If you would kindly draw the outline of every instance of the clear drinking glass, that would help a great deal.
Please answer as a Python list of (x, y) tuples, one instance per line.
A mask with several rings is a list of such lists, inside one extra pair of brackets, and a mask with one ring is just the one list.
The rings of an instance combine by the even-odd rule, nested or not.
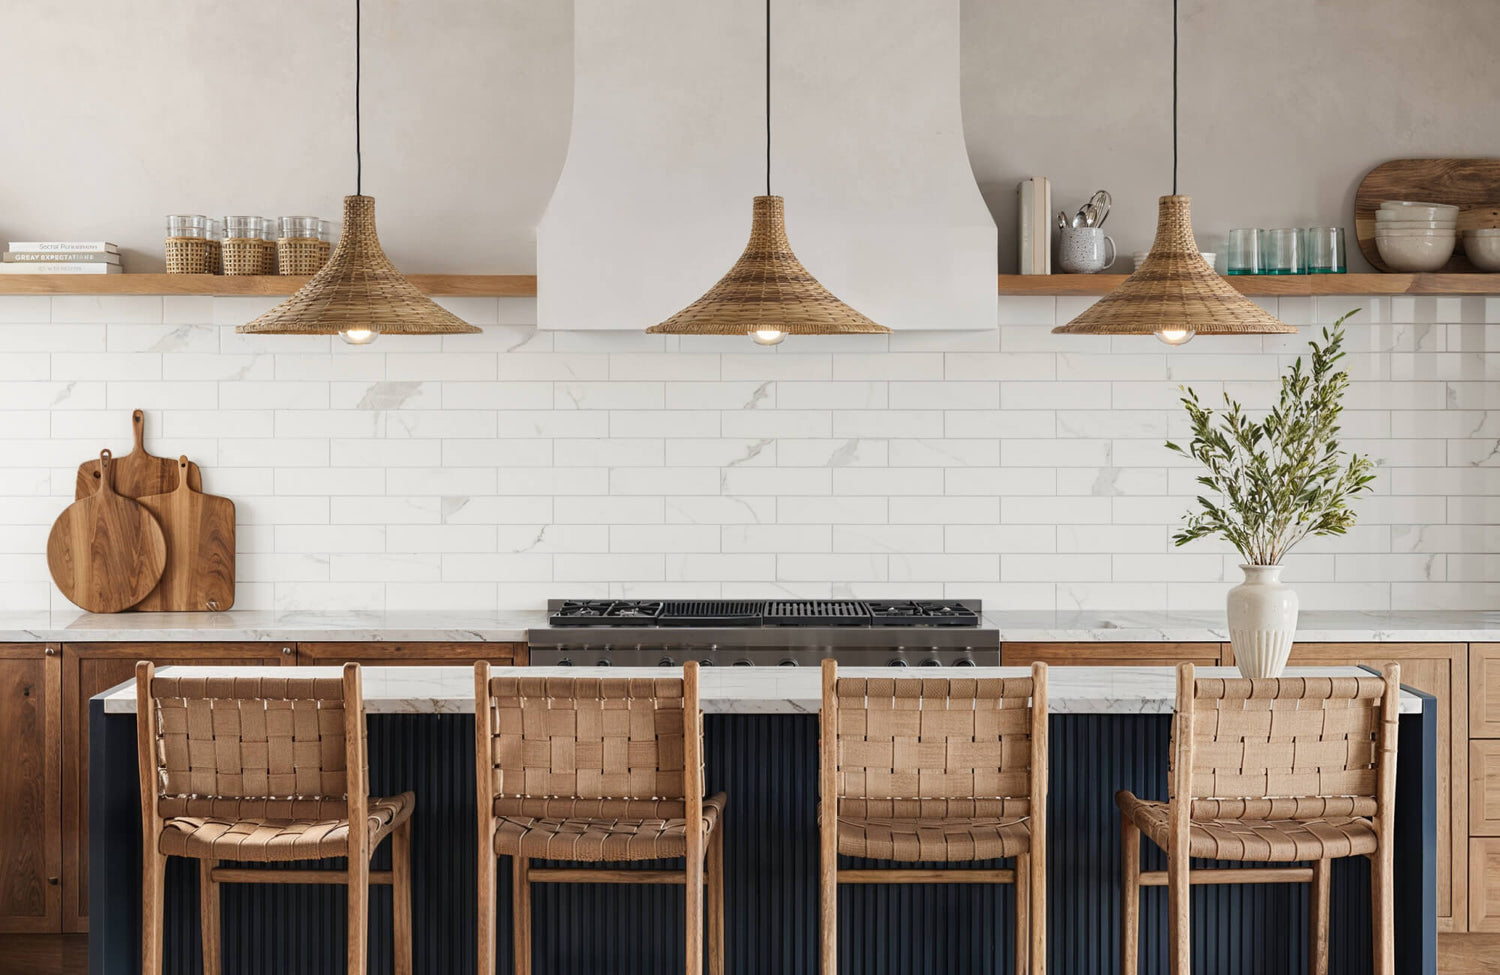
[(1304, 230), (1304, 259), (1305, 273), (1346, 273), (1346, 250), (1344, 229), (1340, 227), (1311, 227)]
[(334, 221), (324, 219), (319, 221), (319, 230), (318, 235), (320, 239), (326, 243), (332, 244), (336, 244), (338, 240), (340, 228)]
[(1260, 239), (1262, 231), (1257, 228), (1239, 228), (1229, 230), (1226, 271), (1228, 275), (1261, 274)]
[(319, 239), (319, 218), (312, 216), (282, 216), (280, 220), (282, 238), (304, 238)]
[(223, 222), (226, 239), (261, 239), (263, 232), (263, 218), (258, 216), (231, 215), (223, 217)]
[(166, 237), (206, 238), (208, 229), (208, 219), (205, 215), (189, 214), (169, 215), (166, 219)]
[(1276, 228), (1263, 231), (1261, 235), (1261, 274), (1302, 274), (1303, 264), (1301, 253), (1301, 230), (1294, 228)]

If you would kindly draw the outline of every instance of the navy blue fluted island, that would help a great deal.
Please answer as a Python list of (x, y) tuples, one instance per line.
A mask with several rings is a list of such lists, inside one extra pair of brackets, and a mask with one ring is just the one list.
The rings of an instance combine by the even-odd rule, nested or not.
[[(702, 671), (708, 788), (730, 796), (726, 822), (727, 969), (734, 975), (814, 975), (817, 968), (817, 671), (811, 668), (721, 668)], [(1174, 677), (1168, 668), (1054, 668), (1050, 682), (1049, 970), (1070, 975), (1116, 972), (1119, 952), (1119, 821), (1112, 795), (1123, 787), (1145, 798), (1165, 798)], [(417, 793), (412, 856), (416, 975), (463, 975), (474, 971), (475, 850), (472, 671), (457, 667), (367, 667), (364, 677), (373, 794)], [(846, 886), (840, 893), (842, 970), (861, 975), (977, 975), (1012, 971), (1012, 905), (1009, 885)], [(133, 686), (127, 683), (90, 701), (90, 973), (130, 975), (139, 971), (140, 821)], [(545, 975), (661, 975), (682, 969), (682, 894), (677, 888), (546, 884), (534, 888), (534, 966)], [(1436, 709), (1433, 697), (1407, 689), (1401, 700), (1396, 829), (1397, 971), (1436, 975)], [(321, 975), (344, 970), (344, 891), (338, 886), (226, 885), (223, 891), (224, 975)], [(1305, 971), (1308, 939), (1306, 884), (1196, 886), (1192, 895), (1194, 971), (1215, 975)], [(1370, 971), (1369, 871), (1363, 858), (1335, 861), (1329, 971), (1361, 975)], [(167, 876), (165, 970), (176, 975), (200, 972), (196, 879), (192, 862), (173, 859)], [(1150, 887), (1142, 894), (1142, 972), (1166, 971), (1166, 890)], [(389, 887), (371, 890), (371, 972), (391, 971)], [(502, 973), (509, 957), (509, 885), (502, 875), (498, 949)], [(256, 673), (258, 668), (169, 668), (158, 673)], [(1358, 674), (1354, 668), (1293, 669), (1297, 675)], [(964, 676), (1021, 675), (1019, 668), (973, 669)], [(1148, 843), (1143, 867), (1164, 866)], [(534, 673), (577, 676), (577, 670), (531, 668)], [(307, 865), (340, 868), (341, 860)]]

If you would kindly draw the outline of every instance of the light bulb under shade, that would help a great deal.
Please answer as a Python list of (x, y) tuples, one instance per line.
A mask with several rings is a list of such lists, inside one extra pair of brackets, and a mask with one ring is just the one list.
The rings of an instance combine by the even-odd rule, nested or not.
[(748, 333), (753, 342), (762, 346), (773, 346), (781, 344), (785, 339), (788, 333), (777, 329), (756, 329)]
[(1181, 346), (1190, 341), (1197, 334), (1193, 330), (1177, 328), (1161, 329), (1153, 333), (1158, 340), (1170, 346)]
[(344, 329), (337, 333), (339, 337), (344, 343), (354, 346), (362, 346), (372, 344), (380, 336), (380, 331), (373, 327)]

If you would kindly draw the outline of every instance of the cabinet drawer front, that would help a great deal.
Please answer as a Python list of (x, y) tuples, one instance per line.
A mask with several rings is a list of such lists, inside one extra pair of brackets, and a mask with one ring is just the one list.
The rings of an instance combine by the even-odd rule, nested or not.
[(1500, 738), (1500, 644), (1473, 644), (1471, 648), (1470, 667), (1470, 734), (1477, 738)]
[(1470, 746), (1470, 780), (1469, 787), (1470, 809), (1470, 834), (1476, 836), (1500, 836), (1500, 740), (1473, 740)]
[(1500, 838), (1475, 838), (1470, 841), (1469, 871), (1470, 885), (1470, 932), (1500, 932)]

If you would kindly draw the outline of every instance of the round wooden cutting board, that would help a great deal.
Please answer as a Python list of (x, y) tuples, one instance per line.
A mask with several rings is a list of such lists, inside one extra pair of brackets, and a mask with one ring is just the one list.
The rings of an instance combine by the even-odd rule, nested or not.
[(55, 522), (48, 539), (47, 558), (53, 581), (68, 599), (88, 612), (111, 613), (128, 609), (149, 594), (161, 578), (166, 564), (166, 547), (163, 533), (155, 518), (141, 505), (114, 492), (110, 451), (103, 450), (99, 459), (100, 478), (98, 492), (72, 503)]

